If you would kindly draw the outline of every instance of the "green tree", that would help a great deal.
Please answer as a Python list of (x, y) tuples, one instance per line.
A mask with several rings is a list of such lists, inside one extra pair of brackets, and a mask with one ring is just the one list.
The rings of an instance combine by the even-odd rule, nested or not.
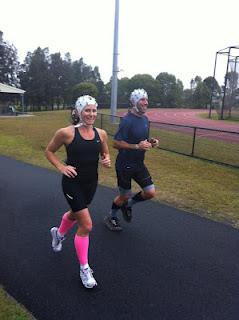
[(98, 92), (98, 96), (97, 100), (99, 107), (105, 107), (109, 106), (110, 102), (110, 89), (108, 93), (108, 88), (104, 83), (102, 80), (98, 80), (95, 85), (97, 86)]
[(206, 83), (201, 81), (201, 82), (198, 83), (196, 88), (193, 94), (193, 106), (197, 108), (207, 108), (207, 106), (210, 102), (211, 92), (210, 88), (206, 85)]
[[(60, 53), (56, 53), (49, 55), (49, 51), (48, 48), (42, 49), (39, 47), (32, 53), (29, 51), (22, 65), (20, 74), (21, 82), (27, 92), (26, 97), (26, 101), (28, 105), (37, 106), (38, 109), (41, 106), (45, 106), (45, 108), (53, 108), (54, 105), (61, 105), (68, 106), (74, 103), (75, 95), (73, 98), (74, 86), (83, 82), (92, 83), (95, 85), (93, 92), (94, 96), (99, 93), (104, 96), (104, 85), (101, 80), (98, 67), (93, 68), (85, 64), (82, 57), (79, 61), (72, 62), (69, 52), (66, 54), (63, 60)], [(87, 88), (88, 91), (92, 92), (92, 88)]]
[(50, 55), (49, 71), (50, 69), (49, 79), (51, 91), (51, 96), (50, 98), (52, 106), (56, 104), (58, 106), (64, 103), (63, 97), (64, 77), (64, 69), (63, 60), (60, 53), (55, 53)]
[(182, 106), (183, 98), (183, 89), (184, 91), (183, 82), (179, 79), (176, 80), (175, 97), (175, 106), (180, 107)]
[(70, 105), (71, 101), (71, 91), (73, 83), (71, 72), (71, 64), (70, 53), (66, 54), (64, 60), (62, 58), (60, 53), (50, 54), (49, 69), (50, 73), (49, 78), (49, 83), (51, 90), (51, 97), (50, 97), (52, 105), (57, 105), (59, 108), (59, 105)]
[(221, 89), (217, 81), (214, 77), (210, 76), (206, 78), (203, 81), (207, 87), (211, 90), (213, 90), (215, 94), (219, 94), (221, 93)]
[(46, 107), (51, 104), (51, 94), (49, 64), (50, 64), (49, 59), (49, 52), (48, 48), (41, 49), (39, 46), (33, 53), (28, 52), (27, 56), (24, 61), (24, 63), (21, 67), (21, 71), (20, 76), (21, 82), (26, 91), (26, 96), (27, 104), (38, 107), (42, 106)]
[(74, 84), (74, 82), (72, 70), (72, 63), (70, 53), (66, 53), (63, 60), (63, 78), (61, 79), (62, 85), (62, 95), (64, 103), (64, 105), (69, 106), (71, 105), (72, 101), (72, 88)]
[(76, 101), (77, 98), (82, 95), (89, 95), (94, 97), (97, 98), (98, 94), (98, 90), (97, 86), (93, 83), (87, 82), (81, 82), (81, 83), (74, 86), (72, 92), (73, 90), (73, 101)]
[(129, 106), (129, 102), (130, 88), (129, 90), (130, 84), (129, 86), (130, 79), (126, 77), (125, 77), (118, 80), (118, 106), (121, 107), (127, 107)]
[(238, 106), (238, 73), (235, 71), (231, 71), (227, 73), (227, 87), (226, 92), (225, 103), (227, 107), (229, 114), (228, 112), (229, 119), (231, 116), (232, 108)]
[(17, 50), (14, 45), (10, 44), (7, 42), (3, 40), (3, 33), (4, 32), (0, 31), (0, 82), (6, 84), (11, 85), (16, 87), (20, 87), (20, 81), (18, 77), (19, 69), (19, 63), (17, 54)]
[(228, 85), (228, 94), (230, 97), (230, 105), (233, 106), (235, 102), (235, 99), (236, 91), (238, 87), (238, 77), (239, 77), (237, 72), (233, 71), (227, 73)]
[(196, 85), (196, 86), (200, 83), (202, 82), (202, 78), (200, 76), (196, 76), (194, 79), (194, 81)]
[(194, 79), (192, 79), (190, 83), (191, 85), (191, 100), (189, 92), (184, 92), (184, 104), (191, 107), (198, 108), (207, 108), (207, 107), (210, 103), (212, 91), (213, 91), (213, 94), (216, 98), (216, 96), (220, 95), (221, 90), (220, 87), (215, 79), (211, 76), (206, 78), (202, 81), (201, 77), (197, 75)]
[(91, 66), (84, 63), (83, 58), (81, 58), (78, 60), (73, 62), (72, 66), (73, 78), (74, 84), (80, 83), (84, 81), (88, 81), (94, 83), (95, 83), (102, 80), (101, 79), (98, 67), (94, 67), (94, 69), (93, 70)]
[(137, 74), (130, 79), (129, 84), (129, 93), (133, 90), (138, 88), (142, 88), (146, 90), (149, 96), (149, 103), (151, 107), (153, 107), (157, 106), (160, 101), (159, 100), (159, 92), (158, 83), (151, 75), (147, 74)]
[(192, 90), (191, 88), (189, 89), (185, 89), (183, 92), (183, 98), (182, 105), (185, 107), (192, 107)]
[(175, 76), (166, 72), (162, 72), (155, 78), (158, 82), (158, 84), (160, 99), (161, 106), (168, 107), (175, 107), (180, 106), (182, 102), (183, 92), (183, 85), (182, 81), (178, 79), (177, 78), (177, 81)]

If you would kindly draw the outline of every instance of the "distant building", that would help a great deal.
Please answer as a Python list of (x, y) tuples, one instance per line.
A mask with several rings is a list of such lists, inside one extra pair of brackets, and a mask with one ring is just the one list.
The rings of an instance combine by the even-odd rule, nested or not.
[(25, 90), (20, 89), (15, 87), (0, 83), (0, 113), (8, 113), (9, 111), (9, 107), (11, 107), (12, 108), (14, 104), (14, 101), (19, 100), (19, 96), (20, 94), (20, 98), (23, 111), (24, 111), (24, 96)]

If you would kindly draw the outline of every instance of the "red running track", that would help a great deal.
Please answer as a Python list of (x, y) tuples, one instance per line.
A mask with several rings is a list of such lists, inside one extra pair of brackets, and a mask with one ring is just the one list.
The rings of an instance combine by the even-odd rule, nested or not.
[[(173, 124), (204, 128), (216, 130), (220, 130), (239, 133), (239, 124), (230, 123), (223, 120), (219, 120), (205, 119), (201, 118), (199, 114), (205, 113), (207, 116), (208, 111), (204, 109), (172, 109), (165, 108), (161, 109), (148, 109), (147, 115), (150, 121), (154, 121)], [(233, 143), (239, 143), (239, 134), (220, 132), (205, 130), (197, 129), (197, 137), (213, 139), (227, 141)], [(167, 130), (178, 131), (184, 131), (188, 133), (192, 134), (192, 132), (188, 132), (188, 128), (175, 127), (167, 127)]]
[(211, 129), (220, 130), (230, 131), (239, 133), (239, 124), (230, 123), (223, 120), (219, 120), (205, 119), (200, 118), (199, 114), (205, 113), (207, 115), (209, 111), (202, 109), (175, 109), (161, 108), (159, 109), (150, 109), (147, 111), (147, 115), (150, 121), (154, 121), (182, 125), (197, 127), (207, 128)]

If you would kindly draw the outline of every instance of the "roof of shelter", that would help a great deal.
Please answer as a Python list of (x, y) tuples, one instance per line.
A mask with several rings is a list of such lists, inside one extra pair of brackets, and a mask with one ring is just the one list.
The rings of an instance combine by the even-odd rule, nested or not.
[(3, 93), (22, 94), (26, 93), (24, 92), (26, 91), (15, 87), (0, 83), (0, 94), (1, 92)]

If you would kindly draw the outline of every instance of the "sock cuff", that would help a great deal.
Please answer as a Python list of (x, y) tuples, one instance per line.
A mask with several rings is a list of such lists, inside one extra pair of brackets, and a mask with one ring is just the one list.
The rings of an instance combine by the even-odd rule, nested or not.
[(132, 199), (136, 202), (144, 201), (145, 200), (142, 196), (142, 192), (141, 191), (139, 192), (138, 193), (134, 195)]
[(81, 269), (85, 269), (89, 268), (89, 264), (88, 263), (81, 265), (80, 263), (80, 267)]
[(116, 205), (113, 201), (111, 209), (114, 209), (112, 210), (116, 209), (120, 209), (120, 206)]

